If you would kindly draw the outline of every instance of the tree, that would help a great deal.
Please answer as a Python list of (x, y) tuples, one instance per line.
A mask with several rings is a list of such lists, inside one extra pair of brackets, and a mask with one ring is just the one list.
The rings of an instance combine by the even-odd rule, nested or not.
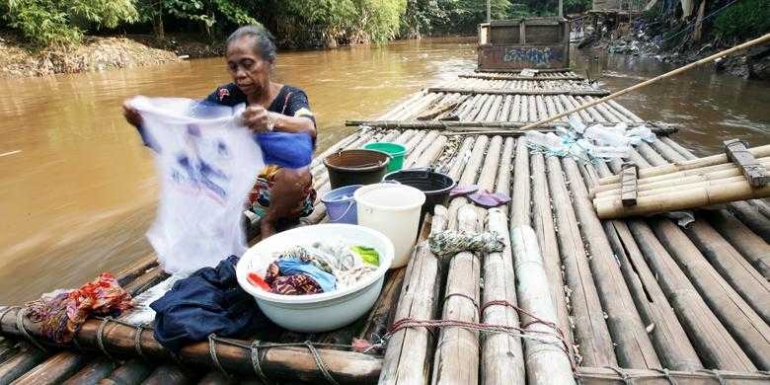
[(257, 12), (253, 2), (234, 0), (137, 0), (137, 4), (140, 11), (142, 21), (151, 23), (156, 36), (160, 41), (165, 40), (165, 30), (164, 17), (170, 16), (179, 20), (187, 20), (202, 24), (208, 36), (212, 36), (213, 30), (217, 26), (224, 30), (225, 26), (252, 24), (259, 24), (253, 15)]

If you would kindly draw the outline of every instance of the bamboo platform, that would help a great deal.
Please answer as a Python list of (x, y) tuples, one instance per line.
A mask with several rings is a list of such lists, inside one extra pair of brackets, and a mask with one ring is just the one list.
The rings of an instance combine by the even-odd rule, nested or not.
[[(484, 255), (463, 252), (447, 260), (435, 257), (424, 242), (418, 243), (407, 267), (389, 272), (381, 296), (368, 316), (341, 330), (315, 335), (300, 335), (270, 325), (248, 341), (214, 339), (189, 346), (174, 357), (158, 345), (150, 330), (110, 320), (89, 320), (77, 336), (77, 346), (37, 348), (30, 341), (40, 342), (38, 326), (18, 317), (17, 307), (0, 308), (0, 384), (91, 383), (266, 383), (277, 381), (404, 384), (540, 384), (563, 383), (603, 384), (762, 384), (770, 382), (770, 247), (767, 236), (770, 226), (766, 201), (737, 202), (717, 209), (695, 211), (696, 222), (687, 229), (664, 217), (599, 221), (588, 194), (600, 179), (620, 172), (621, 160), (594, 164), (548, 156), (529, 149), (512, 123), (533, 121), (591, 99), (573, 95), (574, 72), (537, 73), (550, 82), (542, 87), (555, 95), (447, 93), (422, 90), (371, 122), (397, 122), (408, 129), (370, 123), (316, 156), (311, 166), (319, 198), (331, 188), (322, 158), (341, 149), (358, 148), (372, 141), (395, 141), (408, 147), (404, 167), (434, 167), (464, 184), (512, 195), (512, 203), (492, 210), (480, 209), (461, 196), (425, 219), (419, 239), (441, 229), (484, 229), (504, 235), (506, 247), (503, 252)], [(642, 170), (695, 157), (670, 137), (671, 129), (659, 129), (657, 141), (636, 146), (630, 157)], [(165, 279), (151, 255), (117, 276), (133, 294), (142, 293)], [(648, 124), (618, 103), (611, 102), (575, 115), (584, 122)], [(462, 132), (439, 126), (420, 127), (418, 123), (440, 122), (442, 114), (457, 114), (463, 123), (488, 122), (494, 131), (465, 126)], [(344, 348), (357, 337), (376, 345), (388, 336), (384, 349), (360, 354)], [(501, 331), (518, 329), (555, 338), (555, 326), (560, 332), (557, 343)], [(305, 225), (326, 222), (324, 205), (317, 201), (316, 211), (306, 220)], [(517, 90), (518, 84), (506, 83), (497, 89)], [(564, 89), (550, 79), (564, 79)], [(18, 320), (32, 339), (24, 337)], [(483, 325), (496, 325), (495, 333)], [(516, 74), (482, 74), (502, 77)]]

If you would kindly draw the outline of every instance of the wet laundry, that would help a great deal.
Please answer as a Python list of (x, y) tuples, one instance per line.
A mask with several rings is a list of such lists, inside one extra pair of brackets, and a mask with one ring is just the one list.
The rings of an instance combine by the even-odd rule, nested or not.
[(170, 350), (176, 352), (189, 343), (206, 340), (211, 333), (221, 337), (237, 338), (253, 334), (267, 321), (254, 302), (254, 298), (240, 287), (237, 281), (235, 270), (239, 257), (231, 256), (218, 264), (216, 268), (202, 268), (186, 278), (177, 281), (165, 295), (149, 305), (156, 313), (154, 327), (154, 336), (159, 343)]
[[(278, 254), (273, 262), (269, 265), (265, 274), (264, 281), (273, 293), (288, 295), (298, 295), (324, 293), (346, 288), (358, 282), (375, 271), (379, 265), (379, 253), (373, 248), (361, 245), (350, 245), (343, 242), (316, 242), (309, 245), (295, 245)], [(258, 281), (255, 285), (262, 288)]]

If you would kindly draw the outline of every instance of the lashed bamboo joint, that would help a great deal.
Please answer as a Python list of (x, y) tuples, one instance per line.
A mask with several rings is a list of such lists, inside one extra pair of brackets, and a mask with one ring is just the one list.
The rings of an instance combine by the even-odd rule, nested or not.
[[(668, 219), (647, 218), (600, 220), (589, 199), (620, 200), (629, 193), (620, 186), (622, 161), (588, 164), (531, 151), (520, 127), (598, 100), (589, 93), (598, 90), (570, 71), (540, 71), (533, 78), (512, 73), (469, 74), (456, 83), (457, 88), (418, 91), (387, 112), (368, 121), (350, 121), (348, 125), (372, 127), (357, 131), (318, 154), (311, 167), (319, 197), (331, 189), (322, 159), (330, 154), (377, 141), (392, 141), (406, 146), (405, 167), (431, 167), (452, 177), (461, 185), (472, 185), (513, 196), (509, 205), (489, 210), (476, 207), (465, 197), (454, 198), (425, 220), (419, 239), (445, 229), (485, 229), (505, 236), (505, 250), (487, 255), (464, 252), (440, 260), (420, 240), (407, 267), (388, 274), (383, 292), (368, 316), (347, 327), (320, 335), (302, 335), (270, 327), (245, 341), (206, 341), (186, 347), (176, 359), (155, 342), (150, 331), (111, 322), (90, 320), (76, 336), (83, 351), (42, 352), (23, 339), (14, 308), (0, 308), (0, 329), (7, 340), (0, 340), (0, 383), (105, 382), (180, 381), (214, 383), (232, 380), (219, 372), (218, 366), (239, 380), (253, 378), (313, 382), (412, 384), (520, 384), (551, 383), (618, 384), (631, 381), (653, 384), (769, 383), (770, 370), (769, 288), (770, 268), (770, 208), (765, 200), (735, 202), (722, 209), (695, 211), (695, 223), (685, 231)], [(570, 114), (585, 124), (648, 126), (660, 136), (654, 142), (638, 146), (629, 157), (636, 166), (636, 206), (669, 188), (672, 180), (693, 185), (746, 177), (726, 154), (698, 159), (668, 136), (676, 129), (647, 122), (612, 99)], [(119, 282), (136, 295), (166, 277), (149, 256), (119, 276)], [(347, 351), (355, 337), (385, 348), (362, 353)], [(770, 144), (748, 149), (759, 164), (769, 167)], [(305, 223), (313, 224), (328, 220), (322, 202)], [(39, 340), (39, 326), (21, 318), (25, 330)], [(568, 126), (566, 115), (545, 130)], [(250, 340), (260, 340), (255, 352)], [(312, 341), (316, 353), (304, 341)]]

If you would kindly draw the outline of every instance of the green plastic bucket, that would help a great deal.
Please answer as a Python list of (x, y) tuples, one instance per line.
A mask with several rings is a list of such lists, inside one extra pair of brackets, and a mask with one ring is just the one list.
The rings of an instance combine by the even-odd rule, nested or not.
[(364, 145), (364, 149), (379, 151), (384, 153), (390, 155), (391, 159), (387, 168), (387, 172), (397, 171), (402, 169), (406, 152), (406, 148), (400, 144), (388, 142), (375, 142)]

